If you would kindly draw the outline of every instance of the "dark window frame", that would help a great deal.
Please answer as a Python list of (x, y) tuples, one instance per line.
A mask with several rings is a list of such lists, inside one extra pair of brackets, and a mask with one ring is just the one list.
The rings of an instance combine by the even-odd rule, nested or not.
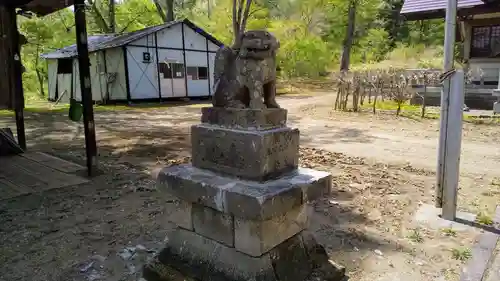
[[(163, 79), (182, 79), (185, 77), (184, 66), (182, 63), (173, 63), (161, 62), (157, 65), (159, 73), (163, 74)], [(180, 76), (176, 75), (180, 72)]]
[[(200, 67), (198, 67), (198, 76), (199, 80), (208, 80), (209, 74), (209, 72), (208, 67), (204, 66)], [(204, 73), (200, 72), (201, 69), (204, 69)]]
[(199, 80), (199, 77), (198, 73), (199, 71), (197, 66), (188, 66), (186, 69), (187, 75), (190, 76), (191, 76), (191, 80)]
[(59, 58), (57, 62), (57, 74), (72, 74), (73, 70), (73, 59), (71, 58)]
[(470, 49), (470, 58), (487, 58), (492, 57), (492, 39), (496, 39), (500, 44), (500, 25), (495, 24), (495, 25), (476, 26), (472, 27)]

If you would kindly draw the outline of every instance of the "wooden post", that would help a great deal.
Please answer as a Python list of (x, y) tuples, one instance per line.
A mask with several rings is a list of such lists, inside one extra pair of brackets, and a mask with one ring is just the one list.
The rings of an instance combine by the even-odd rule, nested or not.
[(95, 127), (93, 109), (93, 103), (91, 89), (91, 78), (90, 80), (89, 58), (86, 25), (84, 0), (74, 0), (74, 9), (76, 33), (76, 42), (78, 54), (79, 70), (83, 111), (83, 116), (85, 139), (87, 163), (88, 175), (91, 176), (96, 165), (97, 147), (96, 142)]
[(15, 113), (18, 143), (20, 147), (24, 150), (26, 149), (26, 143), (24, 117), (24, 96), (22, 80), (22, 65), (20, 49), (20, 35), (17, 26), (17, 19), (15, 9), (13, 6), (0, 6), (0, 20), (2, 27), (1, 36), (2, 34), (2, 44), (0, 52), (5, 56), (6, 70), (6, 77), (2, 77), (2, 90), (7, 92), (1, 94), (8, 96), (7, 100), (9, 103), (8, 108), (13, 109)]

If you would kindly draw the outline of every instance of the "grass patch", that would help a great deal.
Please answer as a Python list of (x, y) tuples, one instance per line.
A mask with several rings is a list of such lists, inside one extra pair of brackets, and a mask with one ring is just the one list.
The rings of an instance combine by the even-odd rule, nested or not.
[(421, 243), (425, 240), (424, 239), (419, 229), (414, 229), (408, 237), (410, 240), (416, 243)]
[(477, 222), (484, 225), (493, 225), (493, 221), (492, 217), (487, 214), (483, 212), (481, 212), (477, 214), (476, 221)]
[[(25, 106), (24, 112), (37, 113), (59, 113), (68, 112), (69, 108), (69, 104), (53, 106), (47, 102), (43, 103), (38, 103), (31, 105), (29, 104)], [(8, 110), (0, 110), (0, 116), (14, 116), (14, 111)]]
[(466, 261), (472, 257), (472, 254), (470, 249), (465, 249), (455, 248), (451, 250), (452, 254), (452, 258), (456, 260), (465, 261)]
[(446, 228), (442, 230), (442, 231), (445, 236), (452, 237), (456, 237), (457, 235), (457, 234), (456, 230), (455, 230), (451, 228)]
[[(397, 110), (398, 106), (396, 102), (389, 100), (382, 101), (378, 99), (375, 108), (379, 110), (388, 110), (393, 111)], [(412, 105), (408, 102), (405, 103), (401, 105), (401, 110), (404, 111), (415, 112), (419, 112), (420, 110), (420, 106), (416, 105)], [(371, 109), (373, 108), (373, 103), (369, 104), (368, 102), (367, 104), (367, 99), (365, 99), (366, 102), (360, 107), (364, 108)]]

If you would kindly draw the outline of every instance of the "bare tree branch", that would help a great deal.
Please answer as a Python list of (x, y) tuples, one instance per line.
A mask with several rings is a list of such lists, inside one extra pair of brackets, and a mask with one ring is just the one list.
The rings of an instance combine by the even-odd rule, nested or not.
[(238, 3), (238, 4), (237, 21), (240, 28), (241, 25), (242, 15), (244, 3), (245, 0), (239, 0)]
[(249, 16), (251, 6), (252, 2), (252, 0), (246, 0), (246, 5), (243, 16), (240, 28), (240, 35), (244, 33), (246, 28), (247, 20)]

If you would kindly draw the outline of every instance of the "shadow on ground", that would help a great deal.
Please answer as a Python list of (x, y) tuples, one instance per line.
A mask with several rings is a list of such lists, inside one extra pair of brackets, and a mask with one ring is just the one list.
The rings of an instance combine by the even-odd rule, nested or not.
[[(71, 271), (75, 280), (88, 280), (88, 275), (78, 271), (79, 264), (93, 256), (116, 257), (117, 252), (130, 245), (142, 244), (148, 247), (161, 247), (166, 233), (172, 226), (165, 221), (165, 213), (172, 209), (172, 205), (157, 193), (149, 173), (154, 167), (188, 162), (190, 157), (189, 125), (197, 123), (199, 119), (199, 108), (169, 108), (161, 109), (96, 112), (96, 116), (99, 156), (99, 168), (105, 173), (96, 177), (88, 184), (14, 198), (0, 202), (0, 238), (3, 243), (0, 247), (0, 280), (64, 280)], [(312, 204), (314, 211), (311, 228), (326, 247), (333, 259), (347, 266), (362, 253), (377, 250), (385, 252), (402, 250), (398, 243), (369, 234), (366, 230), (355, 226), (364, 225), (369, 226), (377, 223), (350, 201), (358, 195), (342, 187), (343, 180), (334, 182), (334, 191), (330, 196)], [(30, 150), (41, 150), (81, 164), (85, 163), (83, 130), (80, 124), (69, 121), (65, 113), (26, 113), (27, 137)], [(341, 170), (363, 164), (358, 160), (348, 161), (337, 155), (339, 161), (311, 158), (312, 153), (302, 153), (302, 161), (311, 167), (317, 166), (324, 170)], [(118, 264), (102, 269), (107, 280), (137, 280), (140, 268), (134, 270)], [(353, 130), (347, 132), (340, 130), (338, 134), (351, 141), (370, 140), (363, 133)], [(12, 121), (4, 118), (0, 120), (2, 126), (12, 126)], [(324, 142), (333, 140), (325, 137)], [(374, 179), (366, 178), (365, 183)], [(375, 185), (384, 183), (373, 181)], [(321, 134), (314, 137), (321, 139)]]

